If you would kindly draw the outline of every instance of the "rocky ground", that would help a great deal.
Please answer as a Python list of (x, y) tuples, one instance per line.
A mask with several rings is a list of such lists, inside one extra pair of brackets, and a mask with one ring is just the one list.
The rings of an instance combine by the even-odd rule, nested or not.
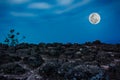
[(120, 44), (106, 44), (102, 43), (99, 41), (95, 41), (91, 43), (89, 42), (84, 43), (86, 44), (79, 44), (75, 43), (73, 44), (69, 43), (65, 44), (59, 43), (47, 43), (49, 44), (42, 43), (35, 45), (37, 44), (30, 44), (24, 43), (11, 47), (7, 45), (3, 44), (0, 44), (0, 80), (120, 80)]

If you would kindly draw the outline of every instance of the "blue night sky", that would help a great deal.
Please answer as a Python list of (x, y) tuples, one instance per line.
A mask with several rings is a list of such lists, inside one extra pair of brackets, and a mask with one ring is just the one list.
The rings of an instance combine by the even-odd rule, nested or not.
[[(26, 36), (25, 42), (34, 43), (44, 42), (48, 43), (55, 42), (60, 42), (65, 43), (70, 42), (74, 43), (78, 42), (79, 43), (83, 43), (87, 41), (101, 40), (102, 42), (113, 43), (120, 43), (120, 0), (0, 0), (0, 33), (1, 39), (0, 37), (0, 42), (2, 42), (10, 29), (14, 28), (17, 31)], [(101, 20), (99, 24), (94, 25), (90, 23), (88, 19), (89, 15), (94, 12), (96, 12), (100, 14), (101, 18)]]

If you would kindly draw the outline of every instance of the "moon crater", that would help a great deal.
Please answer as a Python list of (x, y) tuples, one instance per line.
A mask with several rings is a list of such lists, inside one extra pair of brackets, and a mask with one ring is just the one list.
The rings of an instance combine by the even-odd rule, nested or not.
[(89, 22), (92, 24), (98, 24), (101, 20), (101, 18), (99, 14), (97, 13), (91, 13), (89, 16)]

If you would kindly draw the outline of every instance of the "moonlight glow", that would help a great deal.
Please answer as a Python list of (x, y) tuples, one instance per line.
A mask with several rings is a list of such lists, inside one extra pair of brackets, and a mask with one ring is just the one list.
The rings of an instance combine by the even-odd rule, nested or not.
[(91, 13), (89, 16), (89, 20), (91, 24), (98, 24), (100, 22), (101, 18), (99, 14), (97, 13)]

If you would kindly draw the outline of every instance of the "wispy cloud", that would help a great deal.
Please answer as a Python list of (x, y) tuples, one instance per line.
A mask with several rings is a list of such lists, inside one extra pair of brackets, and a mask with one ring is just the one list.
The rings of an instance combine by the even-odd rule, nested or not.
[(90, 0), (82, 0), (82, 1), (75, 4), (63, 10), (58, 10), (54, 12), (57, 14), (61, 14), (66, 12), (71, 11), (71, 10), (84, 5), (90, 2)]
[(68, 5), (73, 4), (71, 3), (75, 0), (57, 0), (58, 4), (62, 5), (66, 5), (64, 6)]
[[(48, 2), (36, 2), (32, 0), (23, 0), (25, 1), (21, 0), (10, 0), (13, 2), (17, 4), (17, 3), (21, 4), (19, 3), (25, 3), (26, 1), (30, 1), (29, 4), (23, 5), (24, 6), (18, 5), (21, 6), (23, 8), (28, 11), (32, 11), (33, 9), (40, 10), (49, 10), (47, 11), (42, 11), (44, 12), (41, 11), (41, 13), (38, 13), (38, 11), (36, 12), (35, 10), (33, 14), (33, 12), (28, 12), (24, 11), (24, 9), (23, 10), (23, 12), (19, 12), (16, 10), (12, 11), (14, 10), (11, 10), (10, 13), (12, 16), (21, 17), (32, 17), (41, 16), (56, 15), (65, 13), (70, 11), (78, 7), (80, 7), (90, 2), (90, 0), (82, 0), (76, 3), (75, 4), (74, 0), (56, 0), (60, 3), (54, 4), (51, 3), (51, 4)], [(63, 6), (61, 5), (67, 5), (65, 6), (61, 7)], [(17, 5), (16, 9), (18, 7)]]
[(31, 1), (29, 0), (7, 0), (9, 3), (14, 4), (20, 4), (25, 3)]
[(31, 13), (19, 12), (11, 12), (9, 13), (13, 16), (20, 17), (34, 17), (38, 15)]
[(39, 2), (41, 3), (33, 3), (29, 5), (28, 4), (28, 8), (37, 9), (50, 9), (52, 6), (50, 4), (43, 2)]

